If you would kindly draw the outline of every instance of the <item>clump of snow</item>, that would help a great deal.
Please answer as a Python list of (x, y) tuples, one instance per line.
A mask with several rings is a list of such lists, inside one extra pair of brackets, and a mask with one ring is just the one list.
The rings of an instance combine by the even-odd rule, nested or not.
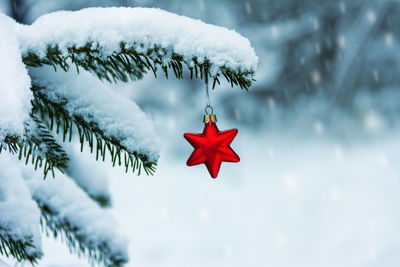
[(114, 218), (101, 208), (92, 200), (88, 197), (84, 191), (80, 188), (68, 177), (60, 173), (57, 175), (57, 179), (51, 179), (43, 180), (40, 172), (35, 171), (31, 168), (24, 168), (23, 173), (25, 179), (33, 198), (41, 205), (48, 207), (52, 214), (52, 220), (67, 224), (73, 229), (77, 229), (76, 233), (83, 242), (93, 248), (100, 247), (107, 256), (113, 259), (127, 261), (128, 259), (126, 239), (117, 232), (118, 227)]
[(125, 98), (114, 93), (108, 86), (86, 71), (80, 71), (78, 76), (76, 70), (72, 69), (68, 72), (54, 72), (54, 69), (50, 67), (43, 67), (39, 69), (31, 68), (30, 73), (33, 80), (36, 84), (45, 87), (44, 91), (51, 100), (59, 103), (67, 100), (66, 109), (71, 115), (76, 115), (81, 116), (88, 122), (92, 122), (96, 123), (106, 136), (115, 138), (120, 141), (121, 145), (125, 146), (129, 152), (137, 152), (148, 156), (151, 161), (157, 161), (159, 152), (159, 141), (156, 136), (155, 131), (151, 122), (135, 103)]
[(7, 264), (0, 259), (0, 267), (11, 267), (11, 266)]
[(29, 118), (29, 114), (31, 107), (30, 101), (32, 98), (32, 93), (30, 90), (30, 79), (27, 73), (25, 66), (22, 61), (21, 55), (17, 38), (14, 30), (16, 22), (3, 14), (0, 13), (0, 57), (1, 61), (0, 68), (0, 142), (3, 142), (7, 135), (16, 135), (21, 136), (24, 132), (24, 121)]
[(11, 158), (10, 154), (6, 153), (1, 153), (0, 158), (0, 235), (5, 237), (9, 236), (12, 240), (17, 241), (32, 243), (35, 247), (27, 247), (26, 252), (31, 256), (40, 257), (42, 254), (41, 247), (40, 226), (39, 228), (40, 213), (36, 203), (32, 199), (29, 191), (24, 181), (20, 167), (17, 159)]
[(233, 30), (205, 23), (201, 21), (178, 15), (155, 8), (89, 8), (76, 11), (60, 11), (44, 15), (38, 19), (30, 26), (19, 26), (19, 39), (23, 55), (33, 52), (42, 57), (46, 55), (47, 48), (57, 46), (62, 52), (67, 53), (67, 49), (73, 47), (84, 47), (90, 42), (94, 48), (98, 48), (103, 56), (111, 55), (115, 51), (119, 51), (121, 42), (126, 44), (126, 48), (132, 48), (139, 52), (146, 52), (158, 45), (167, 50), (166, 58), (174, 52), (182, 56), (187, 63), (193, 64), (193, 58), (197, 58), (199, 62), (204, 62), (207, 58), (213, 65), (212, 73), (221, 67), (226, 67), (236, 71), (255, 71), (258, 61), (256, 54), (249, 41)]

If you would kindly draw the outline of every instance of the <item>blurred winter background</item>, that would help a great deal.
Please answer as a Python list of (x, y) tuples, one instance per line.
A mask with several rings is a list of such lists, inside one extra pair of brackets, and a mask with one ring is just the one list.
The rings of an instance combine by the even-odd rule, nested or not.
[[(21, 22), (30, 24), (40, 15), (60, 9), (75, 10), (90, 6), (137, 6), (156, 7), (233, 29), (251, 40), (260, 61), (255, 83), (248, 93), (224, 84), (211, 92), (211, 101), (219, 120), (219, 129), (238, 128), (239, 134), (232, 146), (241, 157), (240, 164), (223, 164), (218, 179), (212, 180), (204, 166), (188, 168), (185, 163), (193, 148), (181, 137), (184, 132), (200, 132), (203, 126), (201, 120), (205, 104), (205, 90), (202, 81), (155, 78), (149, 74), (143, 81), (113, 85), (114, 90), (136, 102), (153, 120), (163, 144), (158, 170), (154, 177), (125, 175), (123, 168), (112, 168), (106, 164), (96, 163), (96, 167), (108, 175), (113, 205), (110, 211), (120, 223), (119, 227), (130, 240), (130, 266), (166, 267), (171, 266), (247, 267), (256, 266), (333, 266), (397, 266), (400, 261), (400, 163), (400, 34), (400, 2), (394, 1), (251, 0), (201, 0), (197, 1), (177, 0), (164, 1), (72, 0), (0, 0), (0, 9)], [(70, 254), (61, 241), (48, 238), (43, 243), (45, 256), (38, 266), (89, 266), (86, 260)]]

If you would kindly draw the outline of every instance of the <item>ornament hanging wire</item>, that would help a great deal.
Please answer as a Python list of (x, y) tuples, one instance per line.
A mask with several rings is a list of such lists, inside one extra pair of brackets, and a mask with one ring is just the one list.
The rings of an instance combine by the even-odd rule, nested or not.
[(207, 104), (205, 108), (205, 112), (208, 116), (209, 115), (213, 114), (213, 109), (210, 103), (210, 99), (209, 90), (208, 82), (206, 82), (206, 100)]

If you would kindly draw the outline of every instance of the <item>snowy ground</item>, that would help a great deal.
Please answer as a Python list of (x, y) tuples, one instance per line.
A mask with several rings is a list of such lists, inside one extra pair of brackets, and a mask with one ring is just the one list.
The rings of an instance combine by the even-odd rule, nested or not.
[[(400, 261), (399, 231), (400, 211), (398, 207), (400, 186), (400, 141), (395, 134), (344, 145), (337, 141), (313, 138), (308, 141), (271, 134), (254, 134), (241, 130), (233, 146), (243, 160), (238, 164), (224, 164), (216, 181), (210, 178), (204, 166), (189, 168), (185, 166), (185, 158), (162, 154), (157, 174), (153, 177), (125, 175), (122, 170), (108, 169), (111, 176), (111, 188), (114, 203), (112, 212), (119, 221), (122, 229), (130, 239), (130, 266), (163, 267), (207, 266), (211, 267), (274, 266), (278, 267), (311, 266), (350, 266), (393, 266)], [(44, 242), (45, 257), (39, 266), (89, 266), (86, 262), (68, 254), (66, 247), (47, 238)], [(190, 154), (190, 146), (181, 138), (175, 146), (185, 146)]]

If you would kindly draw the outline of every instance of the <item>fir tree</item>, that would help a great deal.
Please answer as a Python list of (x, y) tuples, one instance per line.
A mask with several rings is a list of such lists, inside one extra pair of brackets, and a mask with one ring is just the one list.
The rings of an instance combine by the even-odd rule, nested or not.
[[(122, 166), (128, 171), (151, 174), (155, 171), (158, 157), (157, 139), (151, 124), (141, 110), (133, 103), (113, 93), (106, 82), (124, 82), (141, 79), (147, 72), (168, 77), (201, 79), (213, 88), (224, 79), (232, 85), (246, 90), (251, 86), (257, 62), (257, 58), (247, 39), (232, 31), (155, 9), (108, 8), (104, 9), (88, 9), (75, 12), (59, 12), (45, 15), (29, 26), (18, 23), (0, 13), (0, 42), (1, 46), (0, 87), (0, 180), (0, 254), (36, 264), (42, 255), (37, 229), (40, 221), (43, 231), (56, 237), (60, 235), (71, 251), (107, 266), (120, 266), (128, 261), (125, 242), (115, 233), (111, 217), (100, 208), (111, 205), (106, 191), (91, 189), (89, 178), (75, 169), (80, 167), (70, 143), (79, 142), (81, 150), (86, 149), (93, 153), (96, 160), (110, 161), (112, 165)], [(27, 167), (17, 163), (16, 158), (23, 162)], [(51, 181), (40, 178), (55, 177)]]

